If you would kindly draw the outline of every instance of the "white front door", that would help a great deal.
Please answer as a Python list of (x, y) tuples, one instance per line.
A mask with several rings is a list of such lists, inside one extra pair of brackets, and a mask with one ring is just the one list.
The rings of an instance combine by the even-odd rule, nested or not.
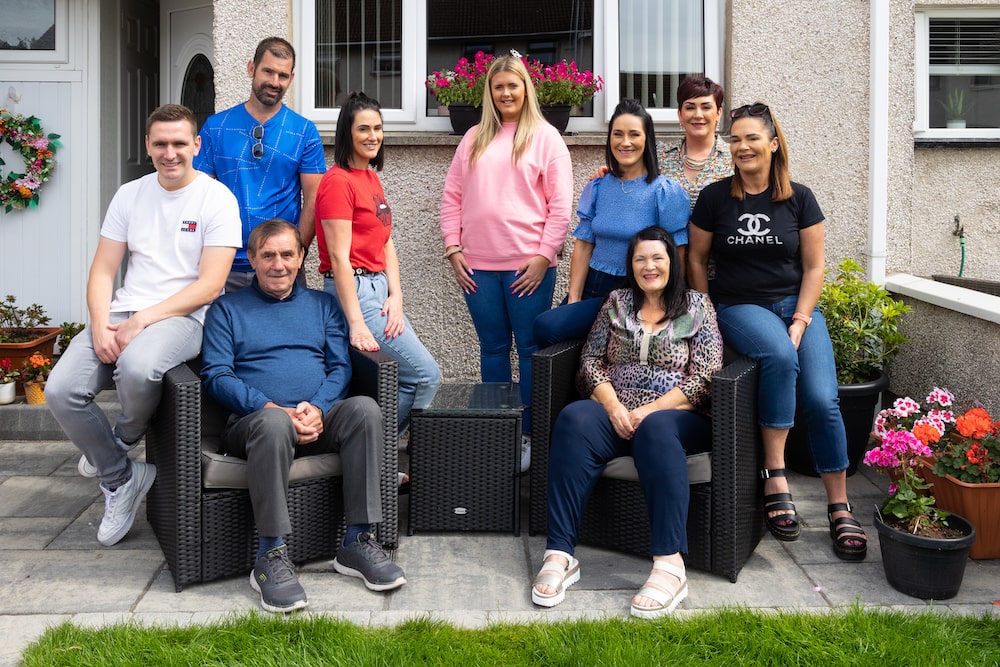
[(161, 50), (161, 102), (183, 103), (193, 109), (200, 125), (214, 110), (215, 98), (214, 75), (215, 62), (213, 50), (213, 14), (212, 3), (208, 0), (161, 0), (160, 6), (163, 43)]

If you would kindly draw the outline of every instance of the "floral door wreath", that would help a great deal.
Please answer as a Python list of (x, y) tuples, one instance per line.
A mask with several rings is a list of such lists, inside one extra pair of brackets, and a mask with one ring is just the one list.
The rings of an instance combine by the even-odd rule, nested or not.
[[(6, 177), (0, 178), (0, 204), (6, 213), (10, 213), (14, 208), (23, 209), (36, 207), (39, 200), (38, 189), (50, 178), (55, 166), (55, 150), (61, 146), (58, 134), (45, 134), (39, 119), (33, 116), (26, 118), (19, 114), (10, 114), (6, 108), (0, 110), (0, 142), (4, 141), (20, 154), (24, 160), (24, 173), (9, 172)], [(4, 161), (0, 157), (0, 165), (5, 165)]]

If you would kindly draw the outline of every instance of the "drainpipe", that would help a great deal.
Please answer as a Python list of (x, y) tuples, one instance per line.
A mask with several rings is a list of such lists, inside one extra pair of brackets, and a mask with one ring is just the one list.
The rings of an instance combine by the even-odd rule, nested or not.
[(869, 226), (867, 239), (868, 279), (879, 285), (884, 285), (886, 276), (888, 191), (889, 84), (889, 0), (873, 0), (870, 5), (870, 114), (869, 143), (870, 147), (869, 168)]

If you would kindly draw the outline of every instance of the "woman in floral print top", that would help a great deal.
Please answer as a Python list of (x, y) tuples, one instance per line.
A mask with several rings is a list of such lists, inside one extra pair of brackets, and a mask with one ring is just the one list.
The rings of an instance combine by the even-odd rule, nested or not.
[(591, 489), (610, 459), (632, 455), (651, 521), (653, 569), (648, 579), (632, 601), (631, 614), (644, 618), (670, 614), (686, 596), (688, 589), (682, 554), (687, 551), (686, 523), (689, 499), (686, 456), (711, 447), (711, 425), (704, 413), (709, 403), (711, 376), (721, 369), (723, 345), (712, 304), (705, 295), (686, 289), (677, 249), (667, 231), (651, 226), (638, 233), (629, 244), (627, 255), (627, 286), (611, 293), (601, 310), (582, 351), (578, 385), (585, 399), (570, 404), (560, 413), (553, 428), (548, 470), (549, 530), (542, 567), (531, 587), (532, 602), (550, 608), (565, 599), (565, 589), (580, 579), (580, 564), (573, 556), (581, 517)]
[(729, 144), (717, 134), (724, 98), (723, 87), (706, 77), (687, 77), (679, 83), (676, 94), (678, 105), (678, 121), (684, 133), (684, 138), (671, 144), (657, 143), (657, 158), (660, 171), (664, 176), (679, 183), (688, 195), (692, 210), (702, 189), (709, 184), (734, 174)]

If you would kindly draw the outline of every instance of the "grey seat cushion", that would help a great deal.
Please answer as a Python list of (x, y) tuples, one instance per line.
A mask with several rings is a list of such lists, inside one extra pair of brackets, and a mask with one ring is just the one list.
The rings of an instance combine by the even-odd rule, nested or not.
[[(221, 443), (218, 438), (205, 437), (202, 441), (202, 469), (203, 487), (207, 489), (244, 489), (248, 488), (246, 471), (247, 465), (246, 460), (222, 453)], [(340, 456), (334, 452), (309, 456), (294, 459), (290, 471), (290, 482), (333, 476), (340, 476), (342, 472)]]
[[(712, 482), (711, 455), (708, 451), (687, 456), (689, 484), (698, 484)], [(606, 466), (602, 476), (614, 479), (629, 481), (638, 481), (638, 474), (632, 457), (619, 457), (610, 461)]]

